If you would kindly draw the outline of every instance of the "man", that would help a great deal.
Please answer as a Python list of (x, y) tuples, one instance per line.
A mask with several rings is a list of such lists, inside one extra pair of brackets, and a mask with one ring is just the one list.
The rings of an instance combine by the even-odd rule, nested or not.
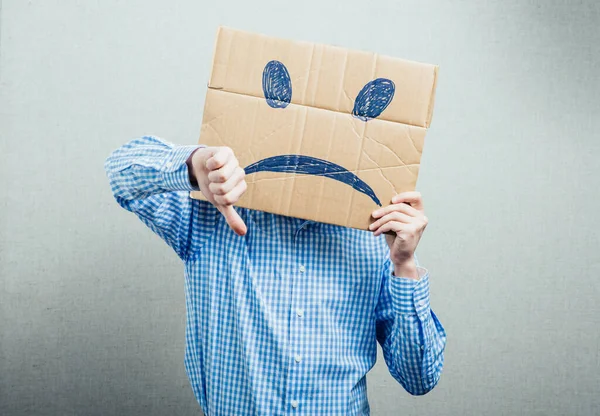
[[(206, 415), (369, 415), (366, 388), (366, 374), (376, 362), (378, 340), (391, 374), (409, 393), (420, 396), (436, 386), (442, 370), (446, 333), (429, 305), (429, 277), (427, 271), (416, 264), (414, 252), (427, 223), (420, 194), (413, 192), (396, 195), (388, 206), (376, 210), (370, 232), (233, 207), (246, 189), (244, 173), (231, 149), (223, 147), (177, 146), (153, 137), (144, 137), (132, 141), (113, 152), (107, 160), (105, 166), (115, 198), (122, 207), (133, 212), (172, 247), (185, 264), (185, 283), (187, 314), (185, 367), (196, 397)], [(200, 189), (209, 202), (190, 199), (188, 191)]]

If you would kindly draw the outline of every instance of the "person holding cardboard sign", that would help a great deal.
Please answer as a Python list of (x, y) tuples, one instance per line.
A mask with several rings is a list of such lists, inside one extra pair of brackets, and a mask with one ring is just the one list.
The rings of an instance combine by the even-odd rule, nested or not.
[[(331, 71), (327, 59), (352, 67), (353, 59), (338, 61), (339, 51), (295, 44), (222, 30), (215, 65), (226, 69), (225, 59), (239, 60), (238, 65), (263, 53), (278, 55), (278, 60), (261, 57), (260, 65), (247, 65), (239, 80), (228, 78), (233, 71), (212, 72), (223, 86), (209, 89), (201, 137), (207, 142), (192, 146), (175, 145), (155, 137), (140, 137), (115, 150), (104, 163), (114, 196), (122, 207), (132, 212), (172, 247), (184, 262), (187, 313), (185, 367), (195, 396), (207, 416), (257, 415), (369, 415), (370, 409), (366, 392), (366, 375), (376, 362), (378, 341), (391, 374), (411, 395), (424, 395), (437, 385), (443, 367), (446, 332), (429, 304), (429, 271), (419, 266), (414, 254), (427, 223), (420, 193), (409, 190), (384, 198), (387, 190), (414, 186), (424, 131), (430, 118), (432, 97), (424, 93), (414, 106), (394, 99), (394, 90), (410, 91), (390, 74), (364, 83), (362, 79), (353, 83), (354, 103), (346, 108), (325, 109), (328, 98), (319, 95), (308, 74), (320, 74), (313, 67), (289, 56), (312, 56)], [(430, 95), (436, 78), (434, 67), (374, 60), (384, 68), (400, 68), (409, 80), (420, 80)], [(346, 150), (347, 161), (319, 154), (321, 142), (330, 150), (338, 136), (332, 133), (328, 140), (311, 135), (331, 126), (353, 142)], [(304, 79), (295, 73), (305, 71), (312, 92), (296, 99), (290, 83)], [(265, 97), (252, 96), (253, 87), (243, 88), (261, 79)], [(304, 116), (301, 130), (285, 130), (294, 124)], [(286, 142), (285, 151), (269, 142), (275, 139)], [(218, 145), (220, 141), (232, 141), (236, 146)], [(397, 139), (388, 145), (386, 132)], [(377, 73), (376, 65), (370, 65), (369, 74)], [(251, 137), (252, 148), (241, 136)]]

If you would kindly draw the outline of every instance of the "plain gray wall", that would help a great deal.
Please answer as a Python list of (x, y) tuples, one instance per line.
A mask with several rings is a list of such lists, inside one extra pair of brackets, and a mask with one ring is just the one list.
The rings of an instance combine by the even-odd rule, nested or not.
[(4, 0), (1, 7), (0, 106), (0, 415), (196, 415), (200, 413), (183, 370), (184, 314), (183, 268), (175, 254), (132, 215), (119, 208), (111, 196), (103, 169), (104, 158), (115, 148), (138, 135), (153, 134), (184, 145), (197, 142), (216, 29), (221, 24), (281, 37), (328, 43), (441, 65), (433, 126), (427, 136), (418, 188), (424, 195), (430, 222), (418, 254), (432, 274), (432, 305), (448, 331), (445, 369), (438, 387), (424, 397), (410, 397), (388, 374), (382, 359), (368, 377), (373, 415), (600, 415), (600, 310), (599, 199), (600, 179), (600, 7), (596, 1), (356, 1), (157, 1), (42, 1)]

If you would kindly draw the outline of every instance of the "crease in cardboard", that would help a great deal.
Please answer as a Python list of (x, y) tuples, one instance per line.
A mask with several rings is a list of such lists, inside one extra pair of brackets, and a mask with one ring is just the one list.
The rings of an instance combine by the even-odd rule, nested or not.
[[(303, 123), (302, 132), (299, 136), (300, 138), (304, 137), (304, 130), (306, 122), (306, 110), (302, 111), (295, 112), (294, 119), (294, 128), (297, 124), (299, 114), (302, 114), (303, 118), (302, 125)], [(293, 197), (293, 186), (288, 192), (287, 196), (287, 201), (286, 205), (287, 207), (285, 212), (290, 212), (293, 200), (292, 195)], [(293, 147), (296, 142), (292, 141), (289, 142), (288, 152), (289, 154), (294, 153), (300, 153), (300, 147), (302, 144), (301, 139), (298, 143), (298, 148), (294, 149)], [(283, 201), (281, 201), (279, 206), (283, 206)], [(295, 173), (293, 179), (295, 182)], [(295, 127), (293, 131), (297, 131)]]
[[(257, 118), (257, 114), (258, 106), (254, 106), (254, 117), (252, 117), (252, 129), (250, 137), (255, 137), (256, 122)], [(250, 154), (253, 160), (257, 159), (253, 153), (252, 148), (254, 146), (250, 146), (245, 150), (250, 153)]]
[[(327, 160), (331, 160), (333, 142), (332, 138), (335, 137), (335, 133), (337, 124), (337, 117), (335, 117), (333, 121), (332, 132), (331, 130), (328, 146), (326, 153), (327, 157)], [(325, 187), (325, 177), (319, 181), (319, 194), (322, 195)], [(323, 203), (323, 199), (317, 199), (317, 213), (319, 214), (321, 211), (321, 204)]]
[(218, 139), (220, 143), (224, 146), (226, 145), (222, 138), (221, 139), (220, 133), (216, 130), (212, 124), (207, 124), (206, 126), (213, 130)]
[[(336, 114), (345, 116), (347, 115), (356, 118), (351, 114), (347, 112), (338, 111), (326, 108), (315, 106), (304, 105), (290, 102), (288, 108), (284, 109), (275, 109), (283, 111), (287, 110), (291, 107), (302, 107), (317, 110), (329, 112)], [(425, 127), (417, 125), (388, 120), (384, 118), (379, 117), (375, 118), (369, 118), (367, 122), (363, 121), (363, 123), (376, 122), (385, 123), (389, 123), (392, 125), (398, 125), (415, 128), (427, 130)], [(266, 101), (264, 97), (260, 97), (252, 95), (248, 95), (241, 93), (218, 88), (209, 87), (207, 88), (213, 91), (225, 94), (239, 95), (238, 96), (250, 99), (255, 99), (261, 101)]]
[[(381, 169), (380, 172), (382, 176), (390, 185), (395, 192), (397, 192), (397, 188), (393, 185), (389, 178), (387, 177), (385, 172), (392, 169)], [(414, 164), (410, 165), (406, 165), (406, 170), (408, 170), (415, 178), (415, 180), (418, 176), (417, 173), (413, 172), (411, 168), (411, 167), (415, 166), (419, 167), (419, 164)]]
[(435, 93), (437, 85), (437, 81), (438, 67), (434, 65), (434, 70), (433, 81), (430, 94), (430, 98), (427, 113), (427, 120), (424, 127), (428, 128), (430, 127), (432, 119), (435, 100)]
[(415, 142), (412, 136), (412, 134), (410, 129), (411, 128), (407, 129), (407, 134), (414, 148), (420, 156), (422, 154), (422, 150), (418, 149)]
[[(322, 108), (298, 105), (299, 104), (290, 103), (290, 107), (310, 109), (314, 110), (330, 112), (348, 119), (352, 124), (352, 128), (356, 135), (362, 142), (366, 138), (374, 140), (372, 137), (367, 137), (364, 132), (367, 126), (367, 123), (391, 123), (396, 126), (403, 126), (407, 132), (407, 135), (410, 139), (412, 145), (419, 156), (422, 152), (417, 146), (415, 141), (412, 136), (411, 131), (412, 128), (425, 129), (422, 127), (416, 126), (375, 118), (377, 119), (371, 119), (367, 122), (361, 122), (363, 129), (363, 133), (360, 133), (356, 130), (354, 121), (355, 117), (347, 113), (338, 112)], [(265, 136), (261, 137), (262, 141), (253, 144), (253, 146), (258, 147), (262, 145), (265, 141), (280, 131), (292, 125), (291, 123), (278, 126)], [(219, 91), (219, 93), (226, 94), (234, 94), (246, 98), (257, 100), (259, 105), (266, 100), (260, 98), (227, 91)], [(214, 120), (222, 118), (222, 117), (225, 112), (218, 117), (214, 117), (206, 124), (213, 128), (212, 123)], [(220, 135), (218, 136), (222, 144), (226, 145)], [(238, 108), (239, 105), (226, 108), (229, 109)], [(288, 109), (278, 109), (274, 111), (285, 111)], [(378, 141), (375, 141), (383, 146), (387, 147), (386, 145)], [(396, 153), (388, 147), (388, 149), (398, 157)], [(363, 153), (363, 147), (361, 147), (361, 151), (358, 156)], [(385, 168), (394, 166), (381, 166)], [(215, 130), (216, 135), (220, 134)], [(303, 135), (305, 125), (304, 123), (303, 130)], [(358, 164), (360, 166), (360, 158)]]
[(345, 84), (347, 71), (348, 59), (348, 51), (345, 51), (344, 58), (344, 66), (343, 64), (344, 69), (341, 77), (340, 78), (340, 85), (339, 89), (338, 98), (337, 108), (341, 108), (341, 104), (340, 102), (342, 98), (341, 93), (343, 92), (346, 96), (346, 97), (349, 101), (353, 101), (352, 100), (348, 95), (345, 90)]
[[(364, 135), (364, 139), (365, 138), (372, 141), (371, 142), (375, 143), (381, 146), (390, 152), (403, 166), (407, 166), (407, 162), (406, 164), (403, 159), (385, 144), (376, 140), (376, 139), (371, 138), (370, 136)], [(369, 155), (369, 159), (375, 164), (378, 165), (377, 161), (376, 163)], [(363, 148), (363, 153), (368, 156), (368, 152), (366, 152)]]

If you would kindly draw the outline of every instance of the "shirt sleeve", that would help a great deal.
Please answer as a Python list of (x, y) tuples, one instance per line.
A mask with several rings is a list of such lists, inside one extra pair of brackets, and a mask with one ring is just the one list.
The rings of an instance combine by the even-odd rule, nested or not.
[(418, 266), (419, 280), (394, 276), (389, 258), (384, 265), (384, 274), (380, 296), (376, 310), (376, 318), (377, 338), (382, 348), (385, 361), (392, 376), (412, 395), (423, 395), (433, 389), (438, 382), (443, 368), (446, 333), (442, 325), (430, 307), (429, 288), (429, 272), (425, 269)]
[(217, 211), (209, 202), (191, 200), (189, 193), (193, 188), (189, 180), (189, 174), (186, 162), (191, 153), (201, 146), (177, 146), (155, 137), (147, 136), (133, 140), (117, 149), (106, 159), (105, 168), (114, 197), (121, 207), (134, 213), (153, 231), (172, 247), (179, 257), (185, 260), (215, 228)]

